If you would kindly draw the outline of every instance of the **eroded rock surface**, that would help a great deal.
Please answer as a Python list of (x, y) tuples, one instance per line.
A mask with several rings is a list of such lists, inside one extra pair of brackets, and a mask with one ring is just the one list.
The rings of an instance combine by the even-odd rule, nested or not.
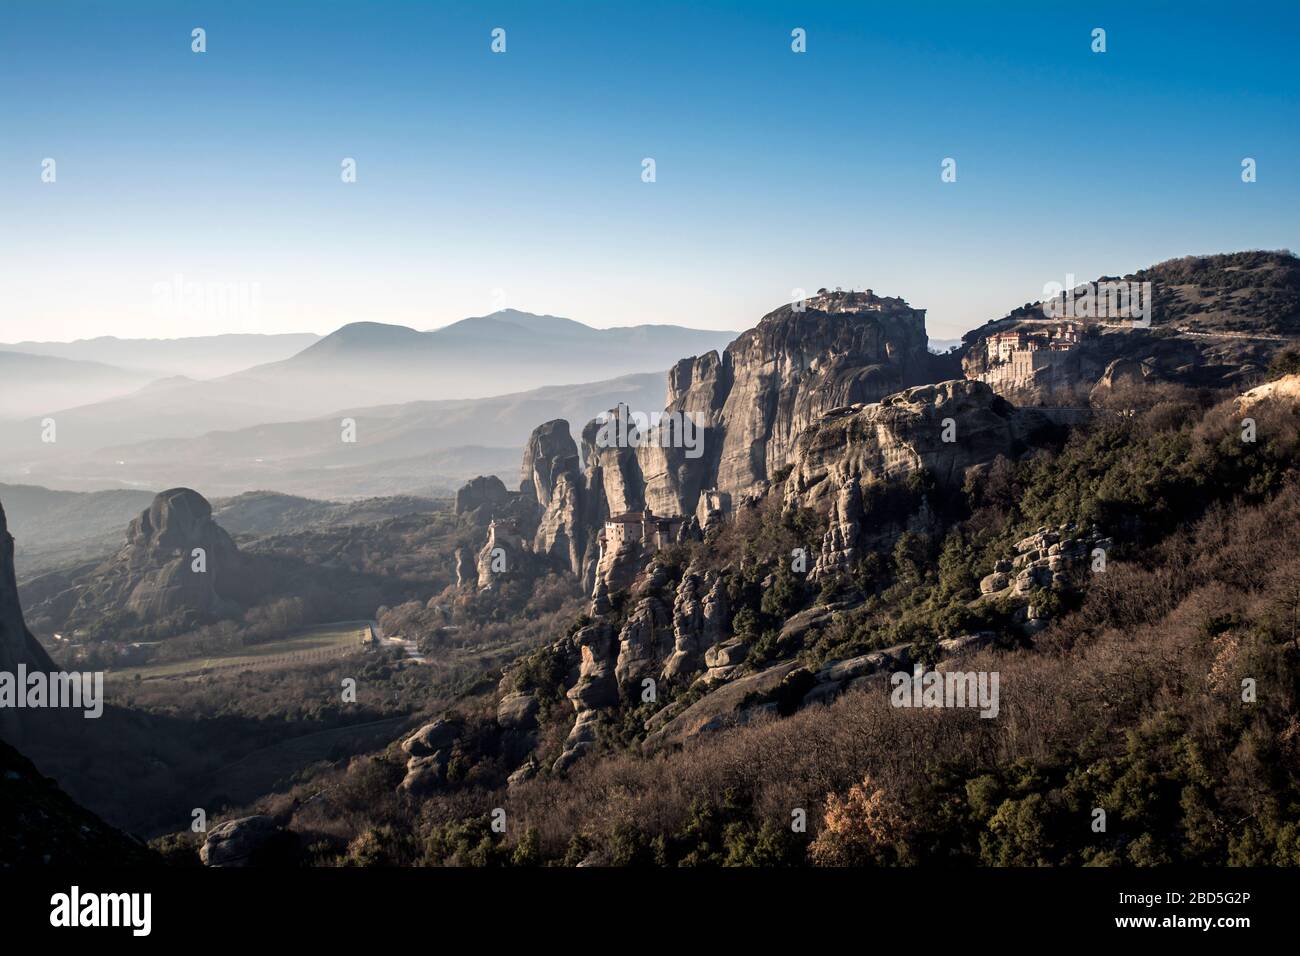
[(217, 619), (234, 617), (266, 595), (269, 583), (254, 560), (242, 555), (229, 534), (212, 519), (211, 506), (203, 496), (185, 487), (162, 492), (128, 527), (124, 546), (113, 556), (78, 579), (76, 586), (54, 592), (32, 609), (33, 615), (54, 621), (67, 630), (101, 622), (105, 614), (125, 610), (163, 635)]

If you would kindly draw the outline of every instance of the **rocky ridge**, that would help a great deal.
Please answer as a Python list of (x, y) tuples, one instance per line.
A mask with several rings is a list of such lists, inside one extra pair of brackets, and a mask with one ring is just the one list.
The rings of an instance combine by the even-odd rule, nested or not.
[[(669, 373), (666, 408), (661, 412), (618, 407), (582, 428), (580, 453), (567, 421), (553, 420), (535, 428), (524, 450), (518, 499), (534, 506), (528, 518), (511, 509), (512, 493), (488, 485), (492, 479), (478, 478), (461, 490), (457, 503), (474, 501), (480, 523), (509, 514), (511, 530), (518, 534), (528, 570), (559, 566), (579, 575), (590, 594), (597, 580), (633, 563), (638, 555), (601, 554), (597, 537), (608, 516), (650, 508), (656, 515), (682, 515), (692, 520), (683, 532), (697, 535), (704, 524), (718, 517), (703, 492), (716, 492), (713, 502), (753, 499), (766, 491), (774, 474), (790, 462), (797, 436), (828, 410), (877, 400), (905, 386), (931, 379), (944, 362), (928, 352), (923, 312), (895, 299), (879, 299), (868, 294), (862, 307), (844, 306), (831, 294), (775, 310), (723, 350), (679, 361)], [(670, 427), (663, 425), (657, 441), (636, 430), (634, 417), (644, 424), (653, 415), (688, 431), (675, 441), (663, 440)], [(492, 582), (482, 571), (491, 547), (486, 543), (478, 550), (479, 588)], [(640, 435), (621, 444), (608, 442), (609, 435)]]
[[(680, 362), (669, 374), (667, 416), (689, 414), (701, 425), (701, 454), (691, 458), (684, 447), (602, 443), (633, 410), (620, 407), (584, 428), (580, 454), (565, 421), (540, 425), (524, 448), (519, 497), (535, 504), (536, 530), (531, 542), (492, 522), (479, 556), (477, 586), (491, 586), (483, 564), (493, 549), (581, 575), (593, 594), (587, 621), (553, 646), (568, 670), (563, 693), (575, 716), (552, 772), (563, 772), (597, 744), (604, 712), (652, 703), (667, 691), (690, 688), (691, 706), (660, 708), (645, 725), (656, 745), (727, 723), (767, 694), (786, 708), (827, 699), (855, 680), (907, 659), (906, 649), (878, 652), (813, 673), (788, 661), (770, 665), (750, 662), (751, 645), (732, 631), (729, 572), (700, 567), (670, 568), (634, 539), (600, 548), (598, 532), (607, 516), (625, 511), (690, 516), (680, 534), (701, 537), (700, 513), (716, 521), (719, 500), (744, 507), (774, 490), (789, 508), (809, 508), (828, 522), (821, 550), (811, 570), (814, 578), (847, 565), (874, 534), (862, 501), (871, 488), (925, 472), (942, 488), (960, 486), (969, 472), (1000, 456), (1017, 457), (1031, 447), (1044, 416), (1016, 408), (981, 382), (955, 380), (905, 387), (935, 370), (925, 345), (924, 313), (897, 303), (880, 312), (778, 309), (725, 350)], [(517, 713), (535, 714), (539, 704), (529, 688), (514, 685), (508, 676), (503, 680), (497, 721), (502, 728), (515, 727)], [(423, 764), (408, 767), (408, 789), (439, 771)], [(781, 654), (794, 654), (799, 638), (782, 632)]]
[[(1169, 260), (1123, 277), (1101, 277), (1090, 285), (1097, 291), (1114, 282), (1150, 283), (1149, 328), (1133, 328), (1128, 321), (1100, 320), (1088, 317), (1047, 321), (1041, 302), (1029, 303), (964, 335), (961, 352), (963, 375), (989, 383), (999, 394), (1021, 405), (1075, 406), (1084, 408), (1106, 401), (1115, 390), (1131, 384), (1166, 383), (1192, 387), (1241, 390), (1258, 380), (1276, 354), (1300, 338), (1300, 260), (1287, 252), (1253, 251)], [(1034, 362), (1000, 362), (989, 357), (988, 340), (997, 333), (1043, 334), (1074, 322), (1081, 335), (1075, 348), (1038, 355)]]

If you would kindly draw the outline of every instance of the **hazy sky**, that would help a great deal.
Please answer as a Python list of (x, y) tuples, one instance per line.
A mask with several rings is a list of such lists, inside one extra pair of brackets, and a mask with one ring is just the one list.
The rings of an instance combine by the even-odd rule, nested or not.
[[(1040, 294), (1045, 283), (1126, 271), (1181, 254), (1298, 246), (1300, 135), (1294, 53), (1300, 4), (1168, 3), (981, 3), (675, 4), (352, 2), (3, 2), (0, 15), (0, 340), (329, 330), (363, 318), (428, 328), (504, 306), (564, 315), (598, 326), (652, 322), (744, 329), (800, 288), (868, 286), (929, 309), (931, 336), (947, 338)], [(206, 28), (208, 53), (191, 53), (191, 28)], [(1257, 159), (1258, 183), (1241, 183), (1242, 157)], [(1090, 52), (1092, 28), (1106, 28), (1107, 53)], [(792, 53), (790, 31), (807, 29), (807, 54)], [(492, 28), (506, 29), (507, 53), (490, 52)], [(943, 158), (957, 160), (957, 182), (939, 181)], [(358, 182), (341, 182), (341, 162), (356, 159)], [(641, 182), (644, 157), (656, 160), (657, 182)], [(41, 182), (43, 159), (56, 160), (56, 183)]]

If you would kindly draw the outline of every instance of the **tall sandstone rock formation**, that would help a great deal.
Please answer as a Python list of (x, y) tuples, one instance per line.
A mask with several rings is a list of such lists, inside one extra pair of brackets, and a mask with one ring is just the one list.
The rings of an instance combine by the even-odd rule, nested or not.
[[(554, 769), (561, 773), (595, 745), (602, 712), (619, 704), (637, 706), (656, 685), (695, 688), (705, 694), (700, 703), (725, 699), (691, 727), (711, 727), (745, 709), (751, 696), (771, 693), (798, 667), (795, 661), (750, 660), (750, 641), (733, 631), (731, 589), (735, 569), (666, 564), (636, 538), (617, 534), (601, 553), (597, 536), (610, 515), (649, 508), (657, 515), (699, 516), (721, 499), (737, 507), (779, 489), (787, 505), (810, 508), (825, 517), (825, 537), (810, 571), (829, 574), (898, 532), (898, 515), (871, 514), (864, 502), (881, 499), (873, 487), (925, 471), (940, 489), (959, 488), (968, 475), (1002, 455), (1015, 458), (1031, 447), (1047, 419), (1041, 412), (1019, 410), (982, 382), (954, 379), (956, 360), (929, 356), (923, 314), (896, 299), (878, 300), (869, 294), (817, 296), (802, 313), (787, 306), (770, 314), (725, 350), (681, 361), (670, 371), (665, 419), (679, 426), (686, 414), (700, 430), (678, 443), (622, 441), (644, 423), (645, 411), (620, 407), (582, 429), (580, 457), (566, 422), (552, 421), (536, 429), (525, 451), (520, 494), (535, 500), (541, 516), (533, 550), (590, 575), (591, 604), (585, 625), (552, 645), (569, 670), (566, 692), (576, 717)], [(649, 720), (665, 733), (676, 711), (670, 706)], [(928, 520), (925, 502), (910, 520)], [(874, 659), (861, 662), (864, 673), (881, 662)], [(698, 533), (698, 526), (687, 520), (682, 532)]]
[[(28, 746), (56, 734), (56, 739), (82, 741), (86, 732), (79, 715), (63, 709), (21, 710), (0, 707), (0, 821), (0, 865), (15, 866), (121, 866), (158, 862), (145, 846), (104, 823), (101, 819), (77, 804), (12, 745)], [(14, 543), (3, 508), (0, 503), (0, 671), (15, 675), (20, 664), (29, 671), (54, 672), (57, 667), (27, 628), (20, 606), (14, 564)]]
[(689, 441), (678, 447), (655, 442), (634, 448), (601, 446), (601, 429), (594, 423), (584, 430), (584, 446), (591, 473), (597, 471), (611, 512), (648, 507), (660, 514), (695, 515), (704, 489), (717, 489), (738, 498), (763, 492), (774, 473), (789, 463), (798, 434), (827, 411), (844, 405), (874, 401), (907, 386), (930, 380), (937, 360), (928, 353), (923, 310), (914, 310), (897, 300), (883, 300), (880, 309), (824, 312), (815, 298), (802, 311), (787, 305), (765, 316), (756, 327), (740, 335), (720, 356), (715, 352), (679, 361), (669, 373), (666, 416), (672, 420), (687, 416), (699, 430), (694, 448)]
[(61, 629), (92, 628), (102, 624), (107, 614), (129, 613), (130, 619), (160, 636), (207, 621), (236, 615), (262, 597), (268, 584), (253, 561), (241, 554), (230, 535), (212, 519), (211, 506), (203, 496), (188, 488), (175, 488), (158, 494), (148, 508), (129, 524), (124, 545), (85, 577), (60, 588), (57, 574), (34, 582), (31, 590), (44, 596), (31, 610), (33, 617)]
[[(580, 454), (567, 421), (555, 419), (536, 428), (524, 449), (519, 496), (536, 503), (537, 521), (531, 552), (579, 575), (589, 592), (601, 574), (598, 535), (610, 515), (649, 508), (656, 514), (703, 518), (701, 504), (705, 490), (717, 489), (733, 500), (762, 494), (775, 473), (791, 463), (797, 436), (826, 412), (843, 406), (876, 401), (907, 386), (932, 379), (942, 361), (927, 351), (924, 310), (912, 309), (900, 300), (858, 294), (856, 303), (835, 292), (809, 299), (802, 310), (788, 305), (770, 313), (723, 351), (681, 360), (669, 372), (665, 410), (619, 407), (582, 428)], [(665, 440), (667, 425), (653, 439), (637, 441), (637, 426), (662, 413), (661, 421), (688, 428), (674, 440)], [(605, 564), (627, 565), (611, 552)]]
[(592, 487), (583, 469), (568, 421), (557, 419), (542, 424), (535, 429), (525, 447), (521, 469), (520, 493), (536, 501), (540, 516), (533, 542), (533, 551), (584, 577), (584, 570), (592, 566), (596, 557), (595, 535), (603, 518), (600, 497), (592, 493)]

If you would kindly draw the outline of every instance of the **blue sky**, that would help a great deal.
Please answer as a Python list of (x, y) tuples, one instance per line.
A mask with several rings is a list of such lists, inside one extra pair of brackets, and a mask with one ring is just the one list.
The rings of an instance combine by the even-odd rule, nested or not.
[[(503, 305), (609, 326), (651, 322), (744, 329), (800, 288), (868, 286), (929, 309), (931, 336), (947, 338), (1040, 294), (1045, 283), (1128, 271), (1175, 255), (1296, 246), (1300, 188), (1296, 55), (1298, 3), (869, 3), (849, 4), (453, 3), (79, 2), (5, 0), (0, 22), (0, 341), (119, 335), (179, 336), (227, 331), (329, 331), (350, 320), (376, 320), (429, 328)], [(256, 315), (160, 309), (154, 288), (177, 277), (205, 286), (257, 285)], [(208, 53), (191, 53), (190, 30), (207, 29)], [(1258, 182), (1240, 182), (1242, 157), (1258, 161)], [(1090, 52), (1092, 28), (1107, 29), (1107, 53)], [(490, 52), (492, 28), (507, 30), (507, 53)], [(357, 159), (358, 182), (340, 182), (343, 158)], [(807, 54), (790, 52), (793, 28), (807, 30)], [(39, 181), (44, 157), (57, 160), (57, 183)], [(940, 161), (957, 160), (957, 182), (940, 182)], [(641, 182), (642, 158), (656, 159), (657, 182)]]

